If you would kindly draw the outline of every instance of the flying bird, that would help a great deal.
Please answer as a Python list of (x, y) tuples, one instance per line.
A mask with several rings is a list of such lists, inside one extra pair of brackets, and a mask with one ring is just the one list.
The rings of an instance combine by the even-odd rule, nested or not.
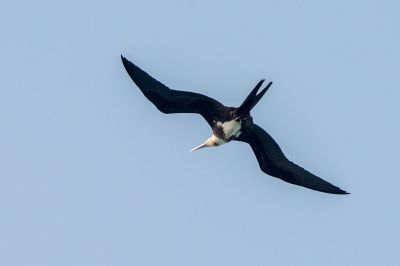
[(121, 55), (122, 62), (130, 77), (148, 100), (152, 102), (158, 110), (166, 114), (181, 113), (196, 113), (201, 115), (205, 119), (212, 129), (212, 135), (203, 143), (191, 150), (192, 151), (207, 147), (216, 147), (234, 140), (248, 143), (252, 149), (262, 171), (268, 175), (273, 176), (289, 183), (305, 187), (317, 191), (334, 194), (348, 194), (347, 192), (313, 174), (292, 162), (288, 160), (278, 145), (270, 135), (254, 122), (250, 112), (260, 100), (273, 83), (269, 82), (262, 90), (260, 90), (265, 80), (262, 78), (239, 107), (229, 107), (225, 106), (216, 100), (202, 94), (191, 92), (174, 90), (169, 88), (149, 75), (144, 71)]

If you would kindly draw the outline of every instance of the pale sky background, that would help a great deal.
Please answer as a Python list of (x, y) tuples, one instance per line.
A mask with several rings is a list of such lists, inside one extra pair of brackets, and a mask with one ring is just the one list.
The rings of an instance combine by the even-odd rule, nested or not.
[[(6, 1), (0, 5), (0, 265), (14, 266), (191, 265), (291, 265), (299, 266), (344, 265), (400, 265), (399, 119), (400, 79), (400, 5), (398, 1), (188, 1)], [(253, 111), (254, 120), (272, 135), (290, 159), (353, 194), (346, 196), (327, 195), (288, 184), (261, 173), (249, 146), (242, 143), (231, 143), (219, 148), (190, 153), (189, 149), (203, 142), (212, 133), (206, 122), (196, 115), (163, 115), (148, 102), (129, 78), (120, 61), (121, 53), (173, 89), (196, 91), (213, 97), (227, 105), (237, 106), (262, 77), (275, 83)]]

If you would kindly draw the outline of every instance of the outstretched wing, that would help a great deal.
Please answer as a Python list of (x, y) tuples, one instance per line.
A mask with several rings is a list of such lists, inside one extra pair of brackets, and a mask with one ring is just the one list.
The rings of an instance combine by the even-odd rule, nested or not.
[(334, 194), (348, 194), (348, 193), (335, 186), (288, 160), (278, 145), (271, 136), (260, 127), (249, 121), (242, 126), (242, 133), (236, 140), (249, 143), (259, 163), (261, 170), (269, 175), (276, 177), (290, 183), (311, 189), (322, 192)]
[(146, 97), (149, 100), (155, 105), (157, 109), (166, 114), (177, 113), (197, 113), (203, 116), (204, 119), (212, 126), (212, 121), (220, 108), (225, 108), (222, 104), (211, 98), (198, 93), (174, 90), (170, 89), (125, 58), (121, 54), (121, 58), (124, 66), (130, 77)]

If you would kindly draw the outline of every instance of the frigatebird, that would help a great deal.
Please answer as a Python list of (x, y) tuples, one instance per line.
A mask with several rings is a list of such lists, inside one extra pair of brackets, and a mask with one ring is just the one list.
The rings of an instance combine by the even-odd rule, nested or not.
[(254, 122), (250, 112), (260, 100), (273, 83), (271, 81), (259, 92), (265, 80), (262, 78), (239, 107), (229, 107), (225, 106), (216, 100), (204, 95), (197, 93), (185, 91), (172, 90), (151, 76), (121, 55), (122, 62), (130, 77), (148, 100), (152, 102), (158, 110), (166, 114), (181, 113), (196, 113), (201, 115), (205, 119), (212, 129), (213, 135), (204, 142), (190, 151), (194, 151), (206, 147), (216, 147), (234, 140), (248, 143), (252, 149), (262, 171), (267, 174), (278, 178), (289, 183), (305, 187), (317, 191), (334, 194), (349, 194), (349, 193), (311, 173), (287, 159), (278, 145), (270, 135)]

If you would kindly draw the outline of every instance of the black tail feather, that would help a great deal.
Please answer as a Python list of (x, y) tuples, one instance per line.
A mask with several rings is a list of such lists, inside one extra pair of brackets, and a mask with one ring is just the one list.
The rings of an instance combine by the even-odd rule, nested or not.
[(252, 100), (256, 95), (258, 91), (262, 85), (265, 80), (266, 79), (261, 79), (255, 87), (246, 98), (243, 102), (239, 108), (243, 108), (251, 103)]
[(269, 82), (267, 86), (259, 93), (257, 94), (258, 91), (261, 87), (265, 79), (261, 79), (255, 87), (246, 98), (243, 102), (238, 109), (238, 115), (241, 116), (246, 115), (250, 112), (263, 96), (272, 84), (272, 82)]

